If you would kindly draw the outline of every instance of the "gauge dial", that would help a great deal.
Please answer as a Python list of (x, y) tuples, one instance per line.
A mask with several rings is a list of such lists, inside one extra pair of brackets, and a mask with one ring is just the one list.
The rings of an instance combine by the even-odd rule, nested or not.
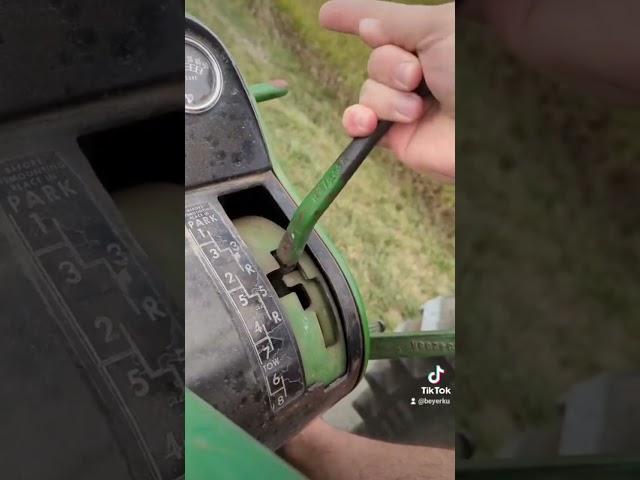
[(213, 107), (218, 100), (222, 91), (222, 73), (219, 65), (211, 53), (201, 44), (195, 40), (190, 38), (185, 38), (185, 111), (189, 113), (201, 113), (208, 110)]

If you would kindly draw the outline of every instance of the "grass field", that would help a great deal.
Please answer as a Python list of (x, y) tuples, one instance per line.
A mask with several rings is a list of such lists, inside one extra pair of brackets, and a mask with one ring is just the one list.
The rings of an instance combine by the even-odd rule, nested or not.
[[(350, 102), (357, 100), (359, 86), (365, 75), (368, 50), (359, 40), (321, 30), (317, 23), (317, 13), (322, 1), (264, 0), (187, 0), (187, 11), (212, 28), (231, 52), (249, 84), (282, 77), (289, 83), (290, 95), (260, 106), (271, 149), (300, 193), (306, 193), (349, 141), (341, 127), (342, 110)], [(407, 318), (416, 316), (422, 303), (438, 294), (451, 294), (454, 288), (454, 188), (434, 183), (409, 171), (395, 161), (385, 152), (379, 151), (367, 160), (321, 222), (337, 245), (346, 256), (364, 296), (370, 319), (382, 319), (392, 326)]]

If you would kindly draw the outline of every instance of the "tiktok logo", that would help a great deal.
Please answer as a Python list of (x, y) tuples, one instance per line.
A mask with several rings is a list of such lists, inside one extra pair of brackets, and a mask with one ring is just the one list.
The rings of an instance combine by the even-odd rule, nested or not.
[(440, 383), (442, 376), (445, 372), (443, 368), (438, 365), (437, 364), (435, 370), (428, 374), (427, 378), (430, 383), (435, 385), (436, 384)]

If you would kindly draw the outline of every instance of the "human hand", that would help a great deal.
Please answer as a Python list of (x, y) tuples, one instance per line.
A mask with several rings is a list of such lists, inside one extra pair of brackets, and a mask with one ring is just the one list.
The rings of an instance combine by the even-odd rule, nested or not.
[[(379, 119), (395, 121), (394, 125), (382, 140), (381, 145), (388, 147), (401, 161), (414, 170), (448, 181), (455, 180), (455, 8), (453, 3), (436, 6), (406, 5), (374, 0), (331, 0), (322, 6), (319, 16), (321, 25), (330, 30), (357, 35), (373, 49), (368, 62), (368, 79), (363, 83), (358, 104), (348, 107), (343, 114), (343, 125), (349, 136), (360, 137), (373, 133)], [(425, 101), (412, 92), (424, 78), (434, 98)]]

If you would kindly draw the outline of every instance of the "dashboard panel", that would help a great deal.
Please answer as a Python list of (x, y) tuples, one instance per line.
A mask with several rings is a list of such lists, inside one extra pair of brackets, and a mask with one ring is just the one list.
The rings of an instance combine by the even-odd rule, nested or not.
[(187, 18), (185, 35), (185, 184), (187, 188), (269, 170), (271, 165), (256, 113), (250, 101), (247, 89), (227, 51), (215, 35), (194, 19)]

